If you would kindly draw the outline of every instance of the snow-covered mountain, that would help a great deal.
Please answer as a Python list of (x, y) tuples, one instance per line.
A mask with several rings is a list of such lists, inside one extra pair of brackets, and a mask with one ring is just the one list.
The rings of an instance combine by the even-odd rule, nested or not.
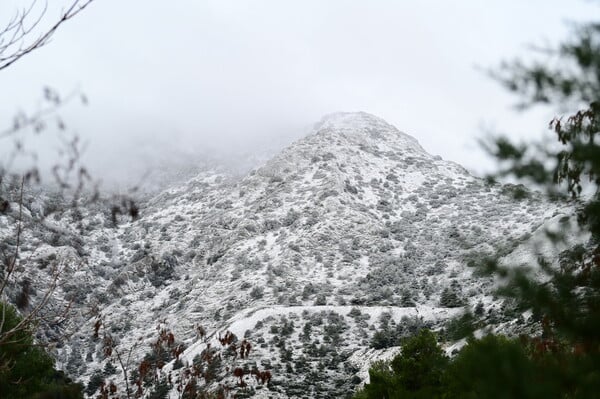
[[(185, 347), (177, 363), (171, 362), (161, 372), (177, 381), (188, 364), (201, 360), (201, 354), (221, 346), (217, 338), (227, 330), (253, 344), (248, 357), (224, 351), (209, 387), (247, 385), (242, 391), (249, 397), (343, 397), (348, 395), (365, 378), (369, 360), (389, 356), (395, 349), (372, 349), (369, 344), (378, 328), (408, 332), (422, 323), (438, 328), (466, 307), (484, 306), (486, 314), (497, 322), (503, 321), (498, 303), (493, 301), (490, 280), (472, 275), (480, 256), (498, 251), (507, 254), (524, 245), (548, 219), (563, 217), (563, 212), (533, 192), (515, 200), (515, 186), (491, 185), (469, 173), (459, 165), (428, 154), (415, 139), (373, 115), (361, 112), (330, 114), (316, 124), (312, 133), (287, 148), (261, 167), (240, 178), (207, 171), (182, 184), (168, 189), (141, 205), (141, 218), (112, 227), (103, 205), (84, 210), (82, 222), (70, 223), (64, 218), (45, 220), (43, 226), (26, 232), (27, 244), (21, 255), (41, 264), (61, 261), (65, 268), (55, 300), (72, 300), (76, 313), (67, 329), (73, 333), (56, 351), (60, 364), (74, 376), (86, 381), (107, 364), (100, 341), (93, 337), (94, 324), (99, 318), (118, 340), (117, 349), (132, 350), (132, 365), (147, 353), (158, 324), (168, 327)], [(271, 372), (271, 383), (262, 385), (253, 369)], [(6, 238), (11, 234), (9, 215), (0, 217)], [(41, 285), (46, 268), (38, 269), (31, 279)], [(122, 384), (120, 370), (106, 377)], [(56, 338), (62, 331), (45, 331), (46, 339)], [(43, 208), (28, 216), (33, 220), (42, 218)], [(236, 377), (230, 372), (238, 367), (245, 372)], [(198, 336), (198, 326), (205, 328), (207, 335)]]

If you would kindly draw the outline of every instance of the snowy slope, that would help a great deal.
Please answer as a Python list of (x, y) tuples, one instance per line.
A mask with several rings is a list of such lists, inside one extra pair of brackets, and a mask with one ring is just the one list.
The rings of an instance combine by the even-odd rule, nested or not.
[[(451, 289), (465, 306), (490, 302), (491, 281), (472, 276), (472, 267), (480, 255), (499, 249), (509, 255), (547, 220), (563, 213), (533, 193), (518, 201), (513, 198), (511, 186), (489, 186), (457, 164), (427, 154), (415, 139), (378, 118), (367, 113), (338, 113), (327, 116), (315, 125), (313, 132), (241, 179), (215, 172), (204, 172), (180, 186), (170, 188), (143, 204), (141, 219), (113, 228), (107, 225), (107, 214), (99, 207), (84, 214), (83, 229), (76, 230), (68, 223), (57, 221), (80, 237), (82, 250), (72, 255), (82, 265), (66, 275), (78, 284), (64, 283), (57, 294), (60, 298), (76, 298), (77, 316), (71, 320), (72, 338), (56, 352), (64, 368), (85, 380), (106, 363), (98, 341), (91, 339), (92, 326), (99, 316), (119, 338), (122, 349), (135, 346), (134, 359), (143, 357), (159, 323), (168, 326), (187, 348), (181, 359), (190, 363), (210, 342), (197, 337), (196, 327), (202, 324), (214, 341), (218, 333), (229, 329), (255, 346), (249, 359), (228, 359), (222, 369), (245, 365), (273, 371), (271, 387), (259, 386), (247, 377), (253, 395), (291, 397), (328, 397), (348, 394), (364, 377), (368, 359), (375, 355), (368, 347), (371, 338), (384, 319), (397, 324), (419, 322), (438, 327), (459, 311), (441, 302), (441, 293)], [(58, 251), (66, 245), (44, 245), (29, 249), (36, 257), (48, 257), (43, 251)], [(220, 383), (235, 386), (237, 378), (228, 376)], [(45, 242), (42, 234), (30, 239)], [(119, 374), (109, 377), (120, 382)]]

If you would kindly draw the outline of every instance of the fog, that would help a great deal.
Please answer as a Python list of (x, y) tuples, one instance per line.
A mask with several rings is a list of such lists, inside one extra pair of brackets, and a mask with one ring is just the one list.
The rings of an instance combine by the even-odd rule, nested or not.
[[(417, 139), (428, 152), (458, 162), (479, 174), (493, 165), (477, 147), (476, 140), (487, 128), (510, 133), (513, 137), (536, 138), (542, 133), (553, 111), (541, 109), (517, 114), (511, 106), (517, 101), (486, 75), (485, 69), (498, 66), (501, 60), (533, 57), (530, 44), (555, 43), (568, 34), (568, 21), (580, 21), (598, 13), (598, 4), (581, 1), (538, 0), (524, 1), (318, 1), (212, 1), (98, 0), (57, 32), (51, 43), (0, 73), (0, 126), (10, 125), (11, 117), (20, 110), (33, 110), (39, 103), (44, 85), (65, 93), (80, 89), (90, 100), (86, 107), (75, 100), (60, 111), (72, 134), (79, 134), (86, 144), (85, 163), (106, 181), (129, 181), (166, 165), (200, 164), (209, 156), (244, 168), (308, 133), (310, 126), (325, 114), (337, 111), (364, 111), (380, 116)], [(46, 158), (54, 156), (57, 146), (52, 128), (43, 137), (26, 141)], [(9, 0), (0, 2), (0, 25), (4, 23), (25, 0)], [(51, 23), (67, 0), (53, 1), (40, 28)]]

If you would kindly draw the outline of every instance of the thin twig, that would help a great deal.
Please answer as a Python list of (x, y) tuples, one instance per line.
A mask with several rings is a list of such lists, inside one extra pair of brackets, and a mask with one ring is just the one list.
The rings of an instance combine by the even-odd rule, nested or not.
[[(12, 35), (8, 40), (0, 45), (0, 71), (7, 68), (31, 52), (42, 47), (48, 43), (60, 26), (77, 15), (92, 3), (95, 0), (76, 0), (62, 13), (60, 17), (51, 27), (28, 44), (23, 44), (34, 28), (39, 25), (47, 9), (47, 3), (45, 3), (44, 9), (36, 20), (32, 24), (28, 29), (25, 25), (37, 0), (34, 0), (28, 9), (24, 11), (10, 22), (0, 33), (0, 39), (8, 34)], [(7, 51), (20, 42), (19, 47), (6, 56), (1, 55)]]

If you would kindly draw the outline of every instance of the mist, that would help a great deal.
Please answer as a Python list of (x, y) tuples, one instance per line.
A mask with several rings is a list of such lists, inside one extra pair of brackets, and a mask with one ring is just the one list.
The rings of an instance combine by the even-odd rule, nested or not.
[[(0, 74), (0, 90), (4, 95), (0, 107), (0, 119), (8, 124), (15, 112), (36, 109), (44, 86), (49, 86), (64, 94), (78, 89), (90, 100), (87, 106), (74, 101), (59, 111), (69, 129), (61, 135), (79, 135), (86, 147), (83, 160), (94, 175), (109, 183), (131, 183), (160, 170), (218, 163), (242, 173), (306, 134), (323, 115), (338, 111), (365, 111), (381, 117), (418, 140), (428, 152), (459, 163), (478, 175), (493, 165), (475, 143), (486, 128), (506, 132), (515, 137), (532, 139), (541, 135), (554, 110), (540, 109), (525, 115), (513, 112), (514, 99), (484, 72), (513, 57), (528, 59), (534, 56), (529, 44), (557, 41), (568, 33), (568, 21), (581, 21), (598, 12), (595, 4), (584, 2), (544, 1), (462, 2), (320, 1), (285, 2), (277, 1), (180, 1), (176, 2), (97, 0), (83, 13), (65, 25), (47, 45)], [(42, 138), (27, 138), (27, 143), (49, 163), (58, 152), (57, 132), (49, 129)], [(0, 6), (0, 24), (9, 19), (19, 1), (5, 1)], [(50, 23), (60, 10), (61, 2), (52, 3), (43, 21)]]

